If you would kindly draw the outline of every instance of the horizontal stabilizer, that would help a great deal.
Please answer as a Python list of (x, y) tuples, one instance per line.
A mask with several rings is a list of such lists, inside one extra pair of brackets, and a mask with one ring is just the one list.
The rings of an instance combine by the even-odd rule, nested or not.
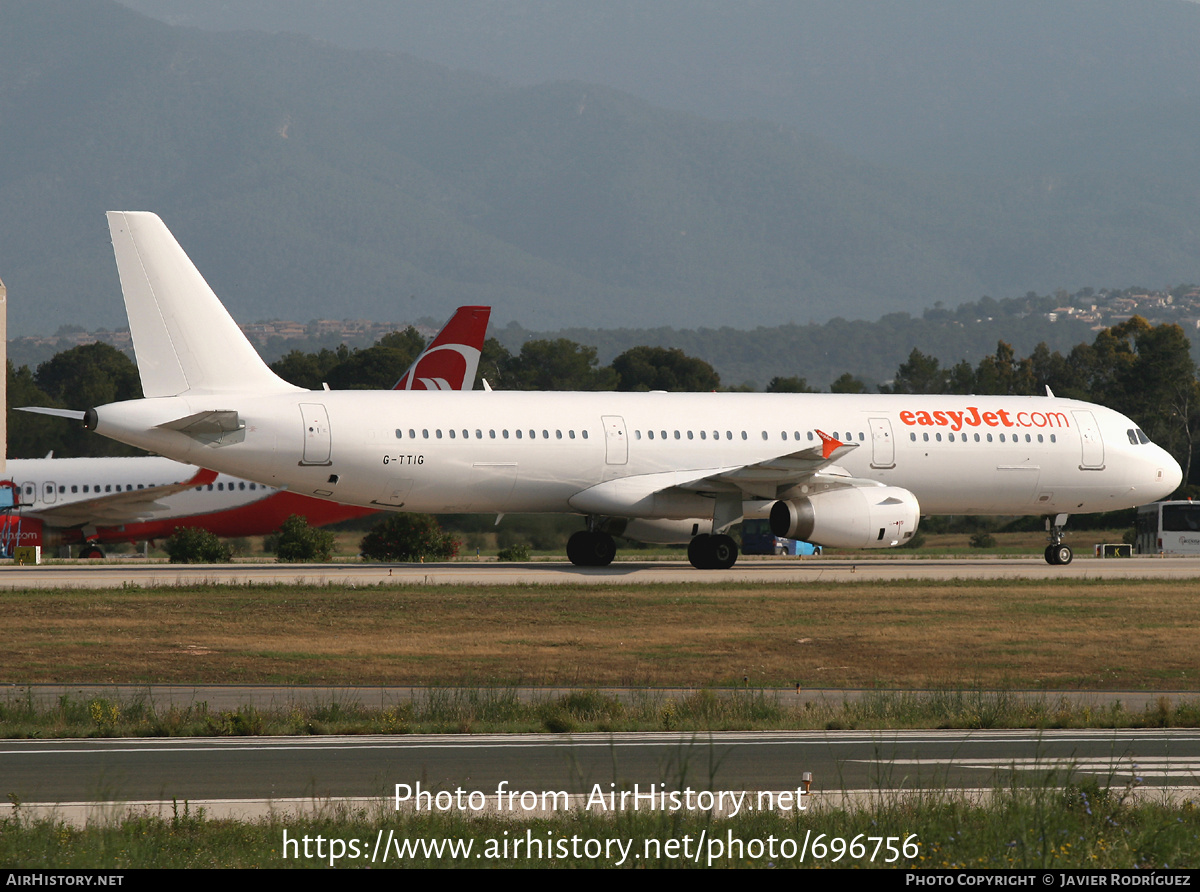
[(20, 411), (50, 416), (60, 417), (82, 421), (86, 413), (81, 410), (75, 410), (44, 407), (16, 407), (17, 411)]
[(243, 441), (245, 425), (241, 420), (236, 410), (211, 410), (197, 413), (157, 425), (158, 428), (177, 431), (209, 445), (221, 446)]

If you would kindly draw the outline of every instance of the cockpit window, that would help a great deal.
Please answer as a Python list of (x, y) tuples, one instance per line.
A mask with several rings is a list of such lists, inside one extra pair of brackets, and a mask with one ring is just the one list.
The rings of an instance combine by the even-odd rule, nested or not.
[(1151, 442), (1149, 438), (1141, 429), (1137, 429), (1136, 432), (1138, 439), (1141, 444), (1148, 444)]
[(1127, 436), (1131, 445), (1138, 445), (1138, 439), (1136, 435), (1136, 431), (1133, 429), (1127, 429)]

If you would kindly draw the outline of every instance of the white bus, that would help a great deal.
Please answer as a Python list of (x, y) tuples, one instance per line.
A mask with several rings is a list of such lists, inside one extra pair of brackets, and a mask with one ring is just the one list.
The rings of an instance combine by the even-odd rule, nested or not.
[(1136, 526), (1136, 544), (1138, 554), (1200, 554), (1200, 502), (1184, 500), (1156, 502), (1138, 507)]

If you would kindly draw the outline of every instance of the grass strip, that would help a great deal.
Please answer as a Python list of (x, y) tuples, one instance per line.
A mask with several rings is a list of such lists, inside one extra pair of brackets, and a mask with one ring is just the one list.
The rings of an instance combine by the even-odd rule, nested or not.
[(1200, 690), (1193, 648), (1200, 628), (1200, 598), (1185, 597), (1180, 583), (1159, 581), (903, 580), (889, 583), (719, 584), (600, 586), (359, 586), (218, 585), (148, 589), (19, 591), (5, 593), (5, 635), (0, 647), (3, 680), (16, 683), (199, 683), (481, 685), (686, 687), (927, 688), (951, 684), (985, 689)]
[(300, 703), (268, 710), (250, 706), (218, 710), (205, 705), (157, 707), (146, 698), (62, 697), (51, 708), (38, 707), (29, 697), (0, 702), (0, 736), (14, 738), (129, 737), (204, 737), (436, 733), (569, 733), (647, 731), (988, 729), (1151, 728), (1200, 727), (1200, 699), (1175, 701), (1163, 696), (1139, 713), (1115, 703), (1099, 708), (1070, 702), (1067, 698), (994, 691), (946, 690), (923, 692), (871, 692), (848, 702), (815, 701), (776, 692), (752, 691), (715, 692), (706, 689), (683, 697), (652, 691), (636, 691), (623, 699), (590, 689), (525, 701), (512, 689), (433, 689), (427, 690), (410, 702), (376, 709), (354, 702)]

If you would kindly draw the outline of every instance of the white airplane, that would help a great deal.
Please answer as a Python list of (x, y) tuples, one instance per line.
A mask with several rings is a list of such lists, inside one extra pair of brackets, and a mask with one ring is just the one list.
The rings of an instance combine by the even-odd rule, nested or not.
[[(163, 458), (149, 457), (12, 459), (6, 464), (10, 480), (0, 484), (14, 488), (21, 511), (0, 517), (0, 543), (51, 546), (81, 544), (80, 557), (103, 558), (103, 544), (164, 539), (178, 527), (199, 527), (223, 537), (263, 535), (276, 531), (291, 514), (303, 515), (312, 525), (324, 525), (373, 513), (377, 509), (341, 504), (190, 466)], [(455, 390), (473, 387), (490, 313), (489, 307), (461, 306), (394, 386), (398, 390)], [(57, 409), (53, 414), (82, 418), (84, 413)]]
[(724, 532), (743, 516), (769, 516), (776, 534), (834, 547), (891, 547), (915, 534), (921, 514), (1039, 514), (1053, 518), (1047, 561), (1066, 564), (1072, 556), (1061, 535), (1067, 515), (1127, 508), (1169, 495), (1181, 482), (1180, 466), (1124, 416), (1096, 404), (1046, 397), (700, 393), (606, 393), (302, 391), (270, 372), (157, 215), (143, 212), (109, 212), (109, 222), (145, 398), (88, 409), (84, 424), (102, 435), (183, 461), (301, 493), (366, 507), (432, 512), (563, 512), (584, 515), (588, 529), (572, 535), (567, 554), (576, 565), (607, 565), (616, 551), (611, 530), (631, 529), (690, 537), (689, 558), (697, 568), (729, 568), (736, 559), (736, 542)]

